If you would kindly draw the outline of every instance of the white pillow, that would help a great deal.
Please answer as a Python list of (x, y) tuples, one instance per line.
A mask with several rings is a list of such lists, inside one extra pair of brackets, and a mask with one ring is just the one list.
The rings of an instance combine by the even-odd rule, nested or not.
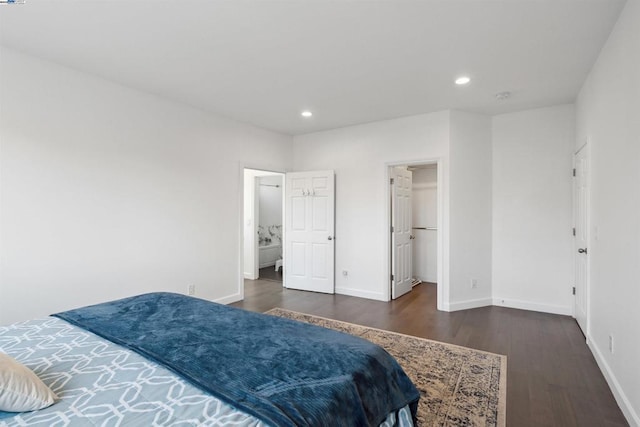
[(45, 408), (53, 404), (58, 398), (33, 372), (10, 357), (6, 354), (0, 353), (0, 411), (13, 412), (19, 412), (32, 411)]

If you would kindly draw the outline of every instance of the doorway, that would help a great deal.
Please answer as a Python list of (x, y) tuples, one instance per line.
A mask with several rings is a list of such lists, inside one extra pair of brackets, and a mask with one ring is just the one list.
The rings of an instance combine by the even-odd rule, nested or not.
[(438, 162), (428, 162), (389, 166), (389, 178), (390, 190), (389, 194), (390, 244), (389, 250), (390, 286), (390, 299), (396, 299), (409, 292), (416, 286), (431, 286), (436, 292), (441, 285), (438, 278), (441, 277), (441, 232), (438, 225), (441, 221), (442, 213), (441, 201), (442, 194), (439, 188), (439, 173)]
[(438, 185), (437, 176), (437, 164), (414, 165), (408, 168), (413, 173), (412, 186), (412, 232), (415, 237), (414, 243), (412, 276), (415, 284), (420, 282), (437, 283), (437, 238), (438, 224), (437, 211), (438, 207), (437, 192)]
[[(277, 280), (279, 286), (292, 289), (328, 293), (334, 293), (335, 285), (334, 233), (335, 213), (335, 174), (333, 170), (283, 173), (242, 167), (240, 171), (243, 182), (241, 202), (243, 215), (240, 219), (241, 256), (239, 294), (242, 300), (249, 283), (252, 292), (263, 292), (256, 284)], [(264, 198), (268, 194), (272, 194), (270, 202)]]
[(274, 281), (283, 284), (283, 235), (284, 213), (283, 205), (284, 185), (284, 174), (282, 173), (244, 168), (243, 213), (243, 272), (245, 284), (249, 281), (258, 281), (254, 285), (260, 285), (259, 281)]

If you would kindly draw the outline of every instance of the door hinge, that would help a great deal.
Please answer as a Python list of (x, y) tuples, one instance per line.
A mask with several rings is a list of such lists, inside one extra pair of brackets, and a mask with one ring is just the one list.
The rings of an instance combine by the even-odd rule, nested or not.
[(392, 273), (390, 276), (391, 281), (394, 281), (394, 276)]
[(390, 178), (390, 185), (393, 185), (394, 183), (394, 178)]
[(575, 226), (572, 230), (573, 237), (574, 236), (576, 236), (576, 231)]
[(577, 176), (576, 175), (576, 170), (577, 169), (573, 168), (573, 177)]
[(394, 230), (394, 226), (390, 226), (390, 230), (393, 234)]
[(575, 295), (576, 295), (576, 289), (575, 285), (572, 289), (572, 294)]

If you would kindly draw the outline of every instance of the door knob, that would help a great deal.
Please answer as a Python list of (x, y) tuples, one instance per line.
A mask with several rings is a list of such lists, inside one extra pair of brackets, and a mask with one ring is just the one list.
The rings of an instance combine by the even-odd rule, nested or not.
[(328, 236), (328, 240), (330, 241), (334, 239), (333, 238), (332, 236)]
[(415, 239), (415, 236), (411, 235), (410, 234), (410, 238), (411, 240)]
[(578, 251), (578, 253), (582, 253), (587, 254), (587, 248), (579, 248)]

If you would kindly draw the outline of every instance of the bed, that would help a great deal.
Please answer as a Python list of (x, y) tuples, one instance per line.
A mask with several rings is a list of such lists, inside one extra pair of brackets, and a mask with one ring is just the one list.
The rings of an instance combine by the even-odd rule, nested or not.
[(379, 347), (367, 341), (338, 332), (290, 320), (242, 310), (172, 293), (152, 293), (68, 311), (48, 317), (0, 327), (0, 350), (31, 369), (60, 398), (55, 404), (37, 411), (17, 413), (0, 411), (0, 426), (40, 425), (45, 426), (82, 425), (238, 426), (289, 425), (357, 425), (412, 426), (419, 394), (394, 359)]

